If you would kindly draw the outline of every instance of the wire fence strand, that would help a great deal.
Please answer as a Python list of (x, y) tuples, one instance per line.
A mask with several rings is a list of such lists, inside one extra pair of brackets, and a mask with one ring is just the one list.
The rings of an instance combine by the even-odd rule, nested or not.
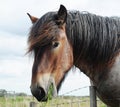
[[(39, 102), (34, 98), (30, 96), (24, 96), (18, 97), (15, 95), (12, 94), (16, 94), (14, 91), (8, 92), (10, 94), (7, 94), (5, 93), (4, 97), (0, 97), (0, 107), (90, 107), (90, 97), (89, 95), (85, 96), (77, 95), (79, 96), (71, 96), (70, 94), (74, 93), (75, 92), (81, 93), (79, 91), (87, 89), (89, 89), (89, 86), (85, 86), (83, 87), (82, 87), (75, 89), (72, 90), (64, 93), (59, 96), (56, 97), (51, 100), (50, 100), (47, 102)], [(108, 107), (98, 98), (96, 99), (97, 103), (97, 107)], [(104, 99), (107, 101), (111, 101), (115, 99), (110, 98), (108, 99)], [(120, 102), (120, 98), (115, 98), (119, 101), (117, 102)]]

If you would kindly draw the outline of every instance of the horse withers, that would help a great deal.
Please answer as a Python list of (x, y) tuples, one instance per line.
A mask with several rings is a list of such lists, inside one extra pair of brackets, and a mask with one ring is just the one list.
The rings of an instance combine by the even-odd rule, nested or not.
[(28, 14), (33, 24), (29, 35), (28, 42), (29, 48), (28, 52), (34, 52), (34, 61), (32, 71), (31, 90), (32, 94), (36, 97), (38, 101), (47, 101), (48, 97), (49, 90), (52, 84), (53, 90), (51, 95), (56, 96), (64, 79), (65, 79), (66, 75), (73, 65), (77, 67), (92, 80), (94, 85), (95, 85), (98, 97), (106, 104), (112, 107), (119, 107), (120, 101), (120, 53), (120, 19), (116, 17), (104, 17), (96, 15), (90, 13), (86, 13), (77, 11), (68, 11), (62, 4), (57, 12), (49, 12), (40, 18), (35, 17)]

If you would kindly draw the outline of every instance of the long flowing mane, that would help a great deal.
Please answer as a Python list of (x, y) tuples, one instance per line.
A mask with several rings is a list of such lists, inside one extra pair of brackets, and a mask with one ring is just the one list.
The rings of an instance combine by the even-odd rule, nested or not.
[[(74, 60), (75, 62), (76, 63), (81, 60), (86, 59), (86, 61), (90, 64), (94, 64), (106, 62), (112, 59), (118, 52), (120, 48), (120, 19), (116, 17), (107, 17), (97, 16), (97, 15), (86, 12), (72, 11), (68, 11), (67, 17), (66, 28), (66, 33), (69, 40), (72, 43), (73, 47)], [(56, 14), (56, 12), (50, 12), (46, 14), (35, 23), (32, 27), (28, 41), (30, 43), (29, 50), (30, 51), (35, 50), (33, 51), (37, 51), (39, 49), (34, 49), (39, 45), (45, 45), (45, 43), (49, 43), (54, 38), (52, 34), (51, 36), (46, 35), (46, 32), (41, 31), (40, 27), (42, 26), (42, 28), (44, 27), (43, 24), (45, 24), (45, 26), (49, 25), (53, 26), (53, 28), (55, 23), (53, 23), (55, 19), (54, 17)], [(43, 36), (38, 36), (41, 35)]]
[(78, 11), (74, 12), (69, 12), (67, 17), (66, 32), (71, 43), (72, 41), (74, 51), (74, 55), (75, 61), (79, 60), (86, 59), (88, 63), (98, 63), (106, 62), (113, 58), (115, 54), (119, 51), (120, 47), (120, 19), (116, 17), (111, 18), (107, 17), (103, 17), (88, 13), (81, 13)]

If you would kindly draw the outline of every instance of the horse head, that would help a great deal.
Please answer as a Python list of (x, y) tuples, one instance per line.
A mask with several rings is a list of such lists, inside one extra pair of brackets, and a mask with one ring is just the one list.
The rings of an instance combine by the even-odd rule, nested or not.
[(52, 86), (53, 88), (53, 90), (51, 94), (54, 96), (56, 96), (57, 92), (58, 92), (62, 82), (64, 80), (65, 76), (69, 70), (70, 70), (73, 65), (73, 50), (70, 42), (67, 38), (66, 31), (65, 27), (66, 27), (67, 10), (66, 9), (62, 4), (59, 9), (58, 12), (50, 12), (46, 14), (41, 18), (40, 19), (30, 15), (31, 14), (28, 14), (33, 24), (32, 29), (31, 27), (30, 35), (28, 39), (29, 49), (28, 51), (34, 53), (34, 61), (32, 70), (31, 89), (32, 94), (36, 97), (38, 101), (45, 101), (48, 99), (48, 95), (50, 87)]

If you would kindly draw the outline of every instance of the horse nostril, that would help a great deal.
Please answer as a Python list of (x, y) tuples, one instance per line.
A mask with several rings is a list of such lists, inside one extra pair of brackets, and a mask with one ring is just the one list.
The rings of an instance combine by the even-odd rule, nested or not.
[(32, 93), (34, 97), (37, 97), (35, 98), (39, 101), (47, 101), (46, 95), (44, 89), (41, 87), (37, 86), (34, 90), (31, 90)]

